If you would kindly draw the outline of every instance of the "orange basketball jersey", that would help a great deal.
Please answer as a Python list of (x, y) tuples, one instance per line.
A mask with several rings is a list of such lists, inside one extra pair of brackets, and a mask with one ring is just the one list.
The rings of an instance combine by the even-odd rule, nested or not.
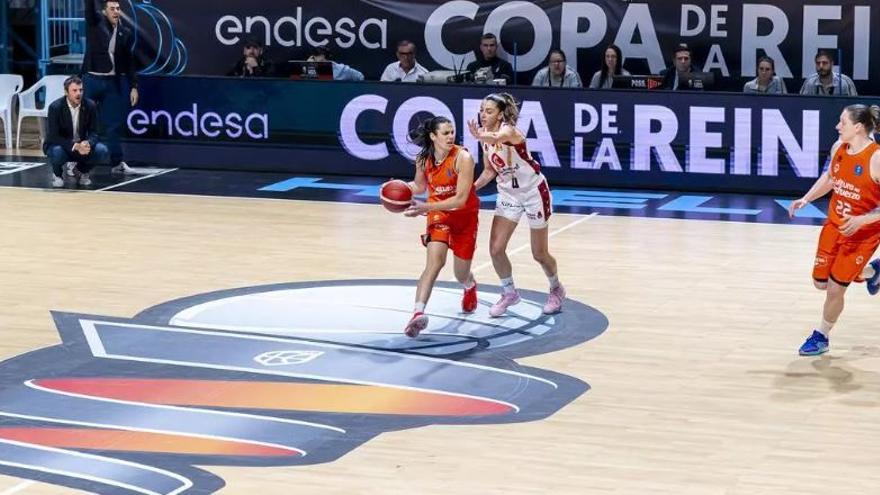
[[(461, 147), (457, 145), (453, 145), (447, 157), (438, 165), (434, 163), (434, 156), (428, 156), (425, 166), (425, 173), (428, 185), (428, 202), (436, 202), (450, 198), (455, 196), (457, 188), (458, 174), (455, 167), (456, 159)], [(478, 209), (480, 204), (478, 198), (472, 185), (471, 184), (469, 195), (465, 205), (460, 210)]]
[[(839, 227), (843, 222), (843, 215), (856, 216), (865, 214), (877, 208), (880, 203), (880, 186), (872, 178), (870, 172), (870, 162), (874, 153), (880, 150), (880, 145), (872, 142), (863, 150), (854, 156), (848, 153), (848, 145), (841, 145), (832, 160), (830, 171), (833, 187), (833, 192), (829, 206), (828, 223)], [(864, 238), (880, 233), (880, 224), (873, 224), (862, 228), (854, 237)]]

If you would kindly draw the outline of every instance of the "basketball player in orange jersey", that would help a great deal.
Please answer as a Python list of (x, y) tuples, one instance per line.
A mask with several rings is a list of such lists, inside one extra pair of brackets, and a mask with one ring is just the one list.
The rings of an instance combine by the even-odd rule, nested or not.
[(845, 108), (836, 127), (840, 137), (831, 150), (832, 161), (829, 168), (804, 196), (791, 204), (789, 212), (792, 217), (796, 211), (833, 190), (827, 219), (820, 234), (813, 273), (814, 286), (826, 292), (822, 321), (799, 349), (799, 354), (808, 356), (821, 354), (829, 350), (829, 334), (844, 308), (844, 295), (850, 283), (866, 281), (869, 292), (876, 294), (880, 277), (880, 262), (866, 263), (880, 244), (880, 214), (876, 211), (880, 203), (880, 146), (871, 139), (880, 122), (880, 106), (851, 105)]
[(482, 143), (484, 167), (474, 186), (478, 190), (496, 178), (498, 193), (490, 237), (490, 253), (493, 265), (502, 285), (502, 296), (490, 309), (490, 316), (497, 317), (503, 315), (509, 307), (520, 302), (520, 297), (515, 287), (512, 275), (512, 266), (506, 252), (509, 241), (522, 215), (526, 215), (531, 229), (530, 241), (533, 258), (539, 263), (549, 281), (550, 288), (548, 298), (543, 308), (545, 315), (560, 312), (566, 293), (558, 278), (557, 262), (549, 251), (548, 221), (552, 212), (552, 200), (548, 183), (540, 170), (540, 166), (527, 150), (525, 134), (516, 127), (519, 112), (515, 98), (507, 93), (489, 95), (483, 99), (480, 109), (480, 127), (473, 121), (468, 122), (470, 133)]
[(471, 267), (475, 247), (478, 224), (479, 202), (474, 190), (474, 160), (467, 150), (455, 144), (455, 129), (451, 121), (444, 117), (433, 117), (420, 125), (411, 135), (412, 141), (422, 148), (416, 159), (416, 168), (414, 180), (408, 183), (414, 194), (420, 194), (428, 190), (427, 202), (414, 201), (411, 207), (403, 213), (409, 217), (427, 214), (427, 229), (421, 240), (427, 249), (426, 266), (419, 279), (413, 315), (405, 329), (405, 335), (414, 338), (427, 327), (428, 321), (425, 309), (435, 282), (446, 261), (449, 249), (453, 252), (455, 277), (464, 287), (462, 310), (469, 314), (477, 308), (477, 289)]

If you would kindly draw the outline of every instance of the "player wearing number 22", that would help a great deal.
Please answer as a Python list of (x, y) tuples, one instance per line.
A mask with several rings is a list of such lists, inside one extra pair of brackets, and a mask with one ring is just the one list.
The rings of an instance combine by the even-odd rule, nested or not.
[(844, 295), (851, 282), (865, 282), (869, 293), (876, 294), (880, 288), (880, 259), (868, 262), (880, 243), (880, 146), (870, 138), (880, 123), (880, 106), (850, 105), (843, 110), (838, 125), (839, 139), (832, 148), (830, 166), (805, 195), (790, 206), (790, 213), (793, 217), (796, 211), (833, 190), (827, 220), (820, 233), (813, 272), (814, 286), (826, 292), (822, 321), (798, 350), (801, 355), (819, 355), (829, 350), (829, 334), (844, 309)]
[(503, 295), (489, 310), (491, 317), (500, 317), (512, 306), (521, 301), (513, 281), (511, 263), (506, 253), (509, 241), (522, 215), (526, 215), (530, 228), (530, 241), (533, 258), (539, 263), (548, 279), (550, 287), (549, 296), (543, 308), (545, 315), (560, 312), (566, 293), (558, 278), (557, 262), (549, 251), (548, 222), (552, 212), (552, 200), (549, 187), (537, 161), (529, 154), (524, 133), (516, 127), (519, 114), (517, 102), (512, 95), (505, 93), (494, 93), (484, 98), (480, 105), (479, 125), (473, 121), (468, 122), (470, 134), (482, 143), (484, 169), (474, 184), (477, 191), (495, 178), (497, 185), (498, 193), (490, 237), (490, 254), (494, 268), (501, 281)]

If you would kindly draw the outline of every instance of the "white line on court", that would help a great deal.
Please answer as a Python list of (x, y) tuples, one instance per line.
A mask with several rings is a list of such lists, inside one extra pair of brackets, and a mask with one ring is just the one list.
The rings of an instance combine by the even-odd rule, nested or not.
[[(159, 172), (153, 173), (146, 175), (141, 176), (130, 180), (115, 184), (96, 190), (95, 192), (107, 191), (142, 180), (155, 177), (172, 172), (179, 170), (177, 167), (172, 169), (166, 169)], [(4, 495), (1, 492), (0, 495)]]
[(13, 163), (29, 163), (29, 165), (23, 166), (16, 168), (5, 170), (0, 170), (0, 175), (9, 175), (14, 173), (18, 173), (23, 171), (44, 166), (46, 165), (45, 163), (31, 162), (10, 162)]
[[(598, 215), (598, 212), (593, 212), (558, 229), (552, 231), (548, 234), (548, 238), (552, 238), (556, 235), (568, 230), (584, 222), (589, 220)], [(531, 245), (530, 243), (526, 243), (508, 252), (508, 256), (512, 256), (527, 249), (530, 249)], [(484, 269), (492, 266), (492, 262), (488, 261), (481, 264), (471, 269), (474, 274), (475, 273)], [(453, 276), (449, 281), (454, 283), (456, 280)]]
[(5, 490), (0, 493), (0, 495), (10, 495), (18, 493), (31, 486), (36, 482), (28, 480), (20, 483)]

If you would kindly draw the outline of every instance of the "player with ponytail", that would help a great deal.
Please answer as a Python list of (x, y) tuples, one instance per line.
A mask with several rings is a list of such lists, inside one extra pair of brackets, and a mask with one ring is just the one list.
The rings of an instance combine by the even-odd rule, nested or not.
[(540, 165), (528, 151), (525, 133), (517, 128), (519, 113), (518, 103), (513, 96), (507, 93), (493, 93), (484, 98), (480, 106), (479, 122), (468, 121), (471, 134), (482, 143), (484, 170), (474, 184), (477, 190), (496, 179), (498, 193), (490, 237), (490, 253), (494, 268), (501, 281), (502, 295), (498, 302), (490, 308), (490, 316), (497, 317), (503, 315), (509, 307), (520, 302), (520, 297), (513, 281), (512, 266), (507, 254), (507, 246), (522, 215), (526, 215), (531, 229), (530, 241), (533, 258), (538, 262), (548, 279), (550, 288), (547, 301), (543, 308), (545, 315), (560, 312), (566, 293), (559, 280), (556, 259), (549, 253), (549, 219), (552, 213), (552, 200), (547, 180), (541, 172)]
[(872, 138), (880, 125), (880, 107), (856, 104), (845, 108), (836, 127), (840, 137), (832, 148), (830, 167), (803, 197), (793, 202), (789, 209), (791, 217), (799, 209), (832, 191), (827, 220), (821, 230), (813, 271), (814, 286), (826, 294), (821, 322), (799, 349), (800, 355), (819, 355), (829, 350), (829, 334), (843, 311), (845, 291), (852, 282), (866, 282), (867, 291), (872, 295), (880, 291), (880, 259), (867, 263), (880, 244), (880, 147)]
[(421, 148), (416, 158), (414, 180), (408, 183), (415, 195), (428, 191), (428, 198), (426, 202), (415, 201), (403, 214), (411, 217), (427, 215), (426, 233), (422, 235), (422, 243), (427, 249), (426, 265), (418, 281), (413, 314), (405, 329), (405, 335), (414, 338), (427, 327), (429, 318), (426, 312), (426, 306), (437, 278), (446, 261), (449, 249), (453, 252), (455, 277), (463, 285), (462, 312), (471, 313), (477, 308), (477, 288), (471, 268), (475, 248), (478, 223), (479, 203), (473, 184), (474, 178), (474, 160), (467, 150), (455, 144), (455, 128), (450, 120), (439, 115), (425, 121), (410, 133), (410, 140)]

